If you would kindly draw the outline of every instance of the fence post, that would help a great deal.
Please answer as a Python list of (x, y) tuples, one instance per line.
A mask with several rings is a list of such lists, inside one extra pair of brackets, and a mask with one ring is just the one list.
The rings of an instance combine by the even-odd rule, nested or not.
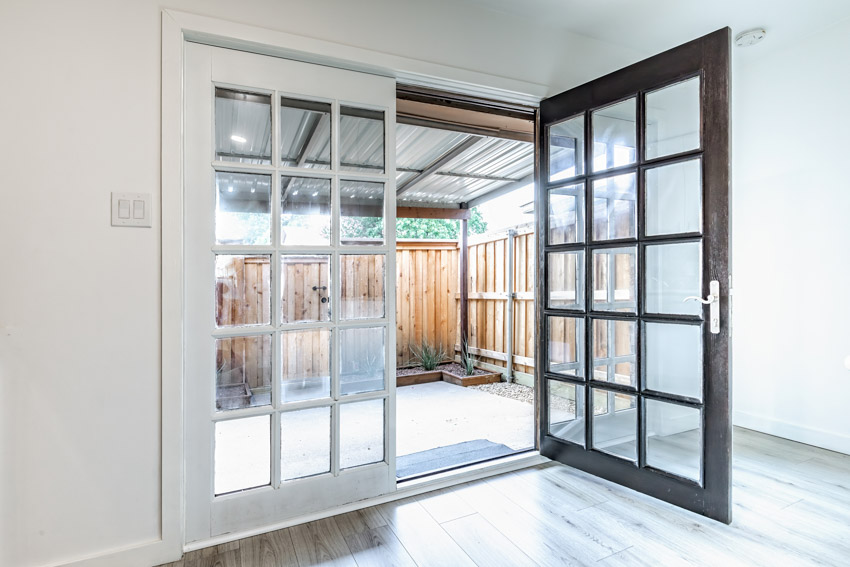
[(468, 346), (468, 241), (468, 223), (467, 219), (461, 219), (460, 251), (459, 255), (460, 271), (460, 344), (463, 354), (464, 345)]
[(507, 237), (507, 308), (507, 332), (506, 351), (507, 359), (506, 363), (507, 381), (512, 383), (514, 378), (513, 365), (514, 335), (514, 310), (515, 288), (514, 276), (515, 268), (515, 259), (514, 248), (516, 232), (514, 229), (509, 229)]

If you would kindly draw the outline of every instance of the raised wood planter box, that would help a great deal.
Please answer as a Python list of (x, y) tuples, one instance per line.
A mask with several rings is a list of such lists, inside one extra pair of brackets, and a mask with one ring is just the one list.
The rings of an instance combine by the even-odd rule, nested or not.
[[(501, 382), (501, 373), (497, 372), (488, 372), (471, 376), (457, 375), (446, 370), (437, 369), (432, 371), (423, 371), (415, 373), (397, 376), (396, 381), (397, 387), (421, 384), (430, 382), (434, 382), (442, 380), (463, 387), (491, 383)], [(477, 366), (476, 370), (481, 370)]]

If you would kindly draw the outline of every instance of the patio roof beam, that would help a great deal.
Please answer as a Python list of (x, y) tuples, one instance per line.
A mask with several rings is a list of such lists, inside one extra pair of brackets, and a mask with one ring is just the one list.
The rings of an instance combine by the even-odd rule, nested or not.
[(468, 138), (446, 152), (429, 164), (426, 168), (403, 183), (397, 190), (397, 196), (399, 197), (411, 190), (416, 185), (432, 174), (437, 172), (437, 170), (464, 152), (483, 138), (479, 136), (469, 136)]
[(398, 206), (396, 210), (397, 214), (397, 218), (443, 219), (456, 220), (465, 220), (471, 218), (471, 213), (470, 209), (452, 208), (412, 207)]
[(469, 207), (472, 208), (509, 193), (526, 186), (534, 182), (534, 174), (532, 173), (520, 179), (498, 187), (489, 192), (479, 196), (468, 202)]

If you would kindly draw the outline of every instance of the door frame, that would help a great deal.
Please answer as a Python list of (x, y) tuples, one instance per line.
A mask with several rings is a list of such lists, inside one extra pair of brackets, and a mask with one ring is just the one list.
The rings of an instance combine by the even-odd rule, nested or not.
[[(364, 501), (286, 521), (257, 530), (234, 533), (187, 546), (185, 540), (184, 400), (185, 330), (185, 299), (187, 292), (184, 279), (183, 226), (184, 173), (183, 168), (183, 85), (184, 45), (188, 41), (396, 78), (397, 83), (536, 107), (548, 91), (548, 86), (388, 54), (312, 38), (175, 10), (162, 9), (161, 16), (161, 171), (159, 196), (161, 249), (161, 458), (160, 462), (161, 504), (160, 530), (153, 541), (136, 544), (75, 563), (78, 567), (103, 566), (117, 564), (161, 564), (179, 559), (183, 552), (372, 505), (378, 501)], [(394, 493), (379, 499), (389, 501), (488, 476), (539, 464), (547, 461), (535, 451), (491, 463), (477, 465), (460, 474), (444, 474), (408, 483)]]
[[(678, 481), (653, 469), (636, 467), (632, 463), (558, 440), (547, 434), (548, 414), (545, 370), (546, 336), (539, 332), (536, 342), (536, 386), (540, 399), (538, 442), (541, 453), (559, 461), (569, 460), (570, 466), (726, 523), (731, 522), (731, 472), (732, 436), (730, 383), (731, 373), (729, 290), (731, 286), (729, 256), (731, 241), (729, 217), (730, 175), (730, 116), (731, 30), (724, 28), (547, 99), (548, 108), (538, 112), (536, 200), (539, 210), (546, 203), (548, 176), (548, 153), (545, 124), (636, 96), (641, 106), (644, 93), (700, 75), (702, 92), (701, 112), (703, 201), (702, 235), (703, 243), (701, 291), (707, 295), (711, 279), (720, 281), (721, 334), (709, 334), (707, 321), (703, 322), (704, 352), (710, 353), (703, 358), (704, 395), (703, 405), (703, 487)], [(537, 215), (538, 249), (538, 266), (545, 266), (548, 211)], [(541, 329), (546, 317), (545, 274), (537, 280), (536, 318)], [(651, 162), (636, 161), (634, 168), (639, 172), (660, 162), (668, 163), (681, 156), (671, 155)], [(587, 179), (614, 174), (617, 169), (597, 173), (587, 172)], [(644, 128), (640, 119), (637, 126), (638, 145), (643, 144)], [(704, 466), (710, 459), (725, 459), (726, 466)], [(592, 427), (589, 408), (585, 408), (585, 427)], [(727, 128), (704, 128), (704, 124), (725, 124)], [(639, 256), (646, 240), (636, 241)], [(592, 140), (585, 140), (585, 153), (590, 151)], [(640, 205), (642, 197), (638, 195), (638, 216), (643, 214)], [(642, 180), (638, 179), (637, 192), (644, 190)], [(621, 241), (611, 241), (610, 247), (623, 246)], [(641, 348), (638, 342), (637, 359), (640, 368)], [(640, 420), (642, 400), (638, 398), (638, 415)], [(637, 300), (640, 304), (644, 291), (640, 290)]]

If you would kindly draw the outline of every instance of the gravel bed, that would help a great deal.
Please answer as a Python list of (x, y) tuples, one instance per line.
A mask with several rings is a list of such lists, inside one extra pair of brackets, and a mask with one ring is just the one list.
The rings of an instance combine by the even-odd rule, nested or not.
[[(457, 363), (454, 362), (446, 364), (442, 364), (438, 366), (439, 370), (448, 372), (457, 376), (467, 376), (465, 368), (461, 365)], [(490, 374), (490, 372), (486, 371), (476, 368), (472, 375), (475, 376), (481, 375)]]
[[(531, 404), (533, 401), (534, 389), (531, 387), (514, 383), (501, 382), (499, 383), (487, 384), (475, 386), (471, 386), (468, 388)], [(559, 409), (571, 412), (575, 412), (575, 402), (567, 399), (555, 396), (550, 401), (552, 409)]]

